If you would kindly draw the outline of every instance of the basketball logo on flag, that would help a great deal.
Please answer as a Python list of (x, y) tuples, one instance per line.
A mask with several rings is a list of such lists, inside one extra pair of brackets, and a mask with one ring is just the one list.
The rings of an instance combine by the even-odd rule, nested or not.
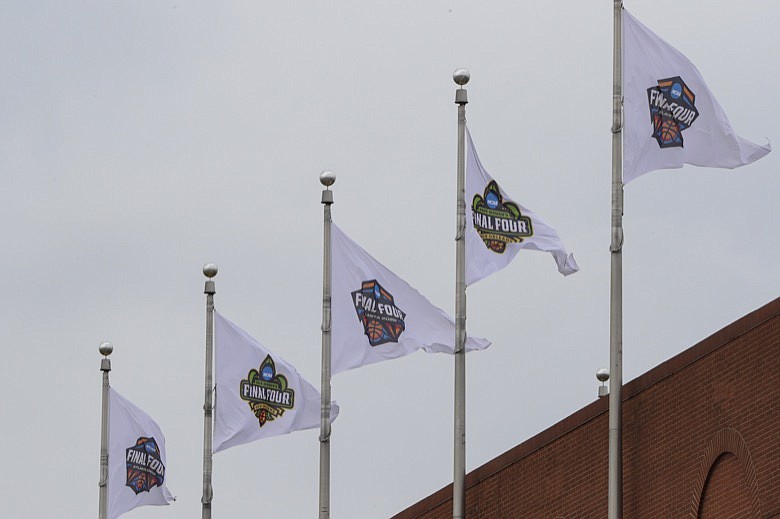
[(136, 495), (142, 492), (148, 492), (156, 486), (160, 487), (164, 484), (165, 467), (162, 461), (159, 448), (154, 438), (139, 437), (134, 446), (126, 449), (126, 467), (127, 471), (126, 486), (130, 487)]
[(512, 201), (505, 201), (496, 182), (492, 179), (485, 189), (483, 195), (476, 194), (473, 199), (472, 206), (473, 226), (489, 250), (499, 254), (504, 254), (507, 243), (520, 243), (526, 238), (533, 236), (533, 229), (531, 219), (521, 214), (519, 206)]
[(648, 100), (653, 129), (653, 136), (657, 141), (660, 148), (683, 147), (683, 139), (682, 132), (691, 126), (699, 114), (695, 104), (695, 95), (680, 77), (676, 76), (668, 79), (658, 80), (658, 86), (647, 89)]
[(395, 305), (393, 296), (387, 291), (375, 280), (362, 281), (361, 289), (351, 293), (357, 316), (363, 325), (365, 334), (368, 338), (371, 347), (390, 342), (397, 343), (400, 336), (405, 329), (404, 319), (406, 314)]
[(266, 422), (275, 420), (283, 415), (285, 410), (294, 409), (294, 391), (288, 387), (288, 379), (283, 375), (277, 374), (274, 361), (270, 355), (266, 356), (258, 369), (251, 369), (248, 374), (247, 379), (242, 380), (240, 384), (240, 395), (242, 400), (247, 401), (250, 408), (258, 420), (259, 427), (263, 427)]

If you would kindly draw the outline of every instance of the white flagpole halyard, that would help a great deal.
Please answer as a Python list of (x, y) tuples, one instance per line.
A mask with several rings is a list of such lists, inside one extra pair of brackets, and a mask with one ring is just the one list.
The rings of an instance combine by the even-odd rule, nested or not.
[(614, 19), (613, 40), (613, 100), (612, 143), (612, 186), (611, 231), (610, 337), (609, 442), (608, 481), (608, 519), (622, 519), (622, 499), (623, 491), (622, 462), (622, 257), (623, 235), (622, 219), (623, 215), (623, 83), (622, 26), (622, 0), (613, 0)]
[(324, 216), (323, 278), (323, 298), (321, 331), (322, 335), (321, 401), (320, 450), (319, 495), (319, 519), (328, 519), (330, 508), (330, 443), (331, 425), (330, 421), (331, 407), (331, 331), (332, 327), (331, 308), (332, 259), (331, 252), (331, 206), (333, 202), (333, 193), (329, 187), (335, 183), (336, 177), (332, 171), (323, 171), (320, 175), (320, 182), (325, 188), (322, 192), (321, 204), (323, 204)]
[(457, 192), (456, 222), (456, 286), (455, 321), (456, 325), (455, 348), (454, 402), (453, 511), (453, 519), (465, 519), (465, 408), (466, 300), (465, 267), (465, 232), (466, 228), (465, 185), (465, 131), (466, 125), (465, 106), (468, 102), (467, 92), (463, 87), (470, 80), (470, 73), (465, 69), (457, 69), (453, 74), (453, 80), (460, 86), (456, 91), (455, 102), (458, 106)]
[(99, 347), (99, 351), (104, 357), (101, 361), (101, 365), (100, 369), (103, 373), (102, 378), (102, 399), (101, 422), (100, 472), (99, 489), (99, 519), (106, 519), (108, 502), (107, 498), (108, 484), (108, 455), (109, 401), (108, 397), (109, 387), (109, 373), (111, 370), (111, 362), (108, 356), (113, 352), (113, 346), (108, 342), (102, 342)]
[(213, 372), (214, 303), (215, 285), (213, 278), (217, 275), (218, 269), (215, 264), (206, 264), (203, 268), (203, 273), (208, 279), (205, 283), (204, 293), (206, 294), (206, 334), (205, 343), (206, 347), (205, 370), (204, 399), (204, 432), (203, 455), (203, 478), (202, 511), (202, 519), (211, 519), (211, 504), (213, 496), (212, 482), (213, 440), (213, 413), (214, 409), (213, 400), (214, 395)]

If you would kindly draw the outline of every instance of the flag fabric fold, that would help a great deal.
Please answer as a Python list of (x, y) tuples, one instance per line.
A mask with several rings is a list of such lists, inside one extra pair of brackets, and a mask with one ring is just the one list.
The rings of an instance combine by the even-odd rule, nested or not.
[(175, 499), (166, 486), (166, 461), (165, 438), (158, 425), (143, 411), (109, 387), (109, 421), (107, 519), (113, 519), (134, 508), (146, 505), (166, 505)]
[(561, 274), (568, 275), (577, 272), (579, 268), (572, 254), (568, 252), (555, 230), (530, 210), (515, 202), (498, 184), (484, 168), (478, 156), (470, 133), (467, 128), (466, 191), (466, 203), (469, 208), (466, 220), (466, 286), (470, 285), (507, 266), (521, 249), (537, 250), (551, 253)]
[[(271, 352), (245, 331), (215, 311), (215, 365), (216, 399), (213, 451), (217, 452), (232, 447), (264, 438), (285, 434), (295, 431), (320, 427), (321, 417), (321, 393), (300, 375), (295, 368), (280, 357)], [(333, 401), (331, 407), (331, 423), (338, 415), (340, 407)]]
[[(435, 306), (416, 290), (376, 260), (333, 224), (331, 228), (332, 254), (332, 374), (337, 373), (369, 364), (408, 355), (420, 349), (430, 353), (437, 352), (454, 353), (455, 323), (445, 312)], [(467, 336), (466, 351), (484, 349), (490, 345), (489, 340)]]
[(623, 9), (624, 164), (623, 169), (624, 184), (653, 170), (680, 168), (686, 163), (690, 165), (733, 169), (754, 162), (772, 151), (769, 143), (762, 146), (744, 139), (735, 133), (728, 119), (698, 70), (684, 55), (663, 40)]

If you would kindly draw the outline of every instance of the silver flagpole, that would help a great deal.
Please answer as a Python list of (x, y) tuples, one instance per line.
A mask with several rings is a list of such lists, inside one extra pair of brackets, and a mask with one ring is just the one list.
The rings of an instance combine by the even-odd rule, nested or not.
[(103, 373), (102, 378), (102, 396), (101, 429), (100, 468), (99, 493), (99, 519), (107, 519), (108, 465), (109, 407), (109, 373), (111, 370), (111, 362), (108, 356), (113, 352), (113, 346), (108, 342), (102, 342), (99, 347), (99, 351), (104, 357), (101, 361), (101, 365), (100, 369)]
[(331, 399), (331, 330), (332, 323), (331, 314), (331, 280), (332, 276), (331, 253), (331, 206), (333, 202), (333, 193), (329, 187), (335, 183), (336, 177), (332, 171), (323, 171), (320, 175), (320, 182), (325, 188), (322, 192), (321, 202), (324, 210), (323, 288), (322, 322), (321, 326), (322, 338), (321, 401), (320, 454), (319, 495), (319, 519), (328, 519), (330, 515), (330, 443), (331, 427), (330, 423)]
[(204, 398), (204, 432), (203, 455), (203, 478), (202, 511), (202, 519), (211, 519), (211, 504), (213, 496), (212, 483), (212, 473), (213, 413), (214, 409), (213, 398), (214, 394), (213, 379), (213, 321), (215, 284), (212, 278), (217, 275), (218, 269), (216, 265), (210, 263), (203, 266), (203, 273), (209, 279), (205, 282), (206, 306), (206, 336), (205, 340), (206, 348)]
[(623, 235), (622, 219), (623, 215), (623, 183), (622, 174), (623, 164), (622, 141), (623, 120), (622, 55), (622, 0), (613, 0), (614, 15), (613, 46), (613, 111), (612, 134), (612, 195), (611, 230), (610, 343), (609, 443), (608, 510), (608, 519), (622, 519), (622, 492), (623, 488), (622, 465), (622, 257)]
[(470, 80), (470, 73), (465, 69), (457, 69), (453, 74), (454, 82), (460, 86), (456, 91), (455, 102), (458, 106), (457, 193), (456, 276), (456, 315), (454, 402), (454, 444), (453, 511), (453, 519), (465, 519), (465, 448), (466, 444), (465, 427), (465, 370), (466, 310), (465, 259), (465, 130), (466, 126), (465, 107), (467, 103), (467, 92), (463, 87)]

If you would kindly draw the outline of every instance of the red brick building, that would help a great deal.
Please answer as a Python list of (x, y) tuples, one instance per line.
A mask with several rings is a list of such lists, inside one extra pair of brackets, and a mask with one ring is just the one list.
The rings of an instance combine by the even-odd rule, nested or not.
[[(623, 386), (624, 514), (625, 519), (759, 519), (780, 518), (780, 299), (776, 299)], [(600, 519), (607, 518), (608, 398), (601, 398), (549, 428), (466, 475), (466, 519)], [(392, 519), (448, 519), (452, 517), (451, 484), (396, 515)]]

